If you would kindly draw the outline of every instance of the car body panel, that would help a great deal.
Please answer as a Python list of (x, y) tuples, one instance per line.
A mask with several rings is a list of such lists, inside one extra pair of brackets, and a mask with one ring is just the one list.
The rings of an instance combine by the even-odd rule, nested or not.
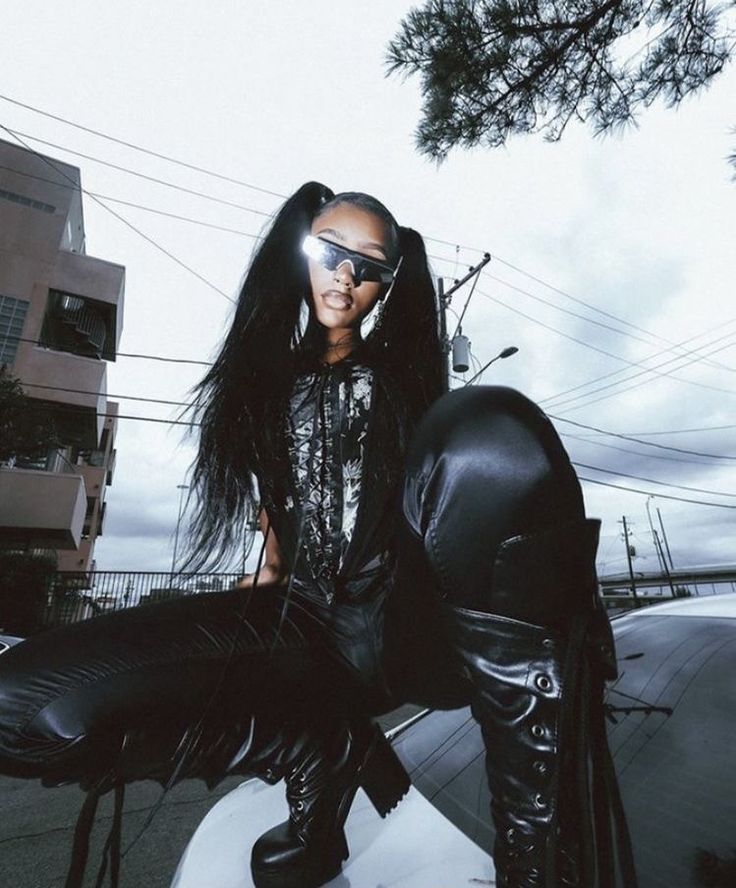
[[(332, 888), (465, 888), (469, 885), (493, 885), (494, 871), (489, 856), (447, 820), (416, 789), (411, 789), (405, 798), (385, 820), (381, 819), (361, 789), (358, 793), (345, 825), (351, 854), (340, 875), (326, 884)], [(272, 786), (252, 780), (242, 784), (218, 802), (205, 817), (186, 850), (172, 883), (173, 888), (253, 888), (250, 872), (250, 849), (260, 834), (288, 816), (282, 785)]]
[[(640, 888), (663, 888), (735, 884), (705, 881), (708, 867), (729, 867), (736, 849), (736, 769), (734, 763), (736, 724), (736, 594), (651, 606), (613, 619), (620, 677), (606, 691), (610, 712), (609, 738), (632, 837)], [(341, 876), (329, 883), (334, 888), (423, 888), (494, 884), (490, 853), (495, 835), (489, 819), (489, 798), (484, 769), (484, 750), (480, 732), (468, 709), (429, 712), (395, 734), (394, 745), (415, 786), (387, 820), (380, 820), (364, 795), (359, 792), (346, 826), (351, 853)], [(268, 787), (251, 780), (223, 799), (209, 813), (190, 843), (173, 884), (174, 888), (194, 888), (206, 883), (217, 888), (250, 888), (249, 849), (258, 835), (287, 816), (282, 786)], [(201, 878), (215, 866), (229, 868), (220, 882)]]
[(19, 637), (6, 635), (0, 635), (0, 654), (4, 653), (11, 647), (21, 643), (24, 639)]

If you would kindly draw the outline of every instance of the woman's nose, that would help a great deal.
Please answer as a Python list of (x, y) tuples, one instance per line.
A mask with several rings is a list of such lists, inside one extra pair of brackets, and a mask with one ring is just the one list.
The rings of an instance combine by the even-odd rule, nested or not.
[(336, 268), (334, 273), (335, 281), (340, 283), (348, 287), (353, 287), (356, 285), (355, 280), (355, 273), (353, 263), (346, 259)]

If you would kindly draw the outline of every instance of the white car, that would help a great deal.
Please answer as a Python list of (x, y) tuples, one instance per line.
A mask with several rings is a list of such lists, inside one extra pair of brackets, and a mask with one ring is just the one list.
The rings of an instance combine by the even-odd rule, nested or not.
[[(736, 883), (736, 594), (672, 601), (621, 615), (613, 620), (620, 677), (607, 691), (610, 714), (609, 739), (633, 842), (640, 888), (687, 888), (704, 885), (725, 888)], [(384, 821), (359, 791), (345, 827), (351, 852), (341, 875), (328, 884), (333, 888), (456, 888), (495, 884), (490, 851), (494, 839), (479, 730), (468, 709), (428, 712), (395, 734), (394, 745), (414, 783), (408, 795)], [(249, 780), (219, 801), (203, 820), (180, 861), (171, 888), (252, 888), (249, 865), (250, 849), (257, 836), (287, 816), (283, 785), (271, 786)]]

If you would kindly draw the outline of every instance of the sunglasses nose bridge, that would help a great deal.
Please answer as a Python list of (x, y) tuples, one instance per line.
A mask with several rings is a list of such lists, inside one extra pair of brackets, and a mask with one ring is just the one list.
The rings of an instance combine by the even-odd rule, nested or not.
[(359, 284), (359, 277), (354, 263), (351, 259), (345, 258), (338, 262), (338, 263), (334, 270), (335, 279), (337, 279), (347, 271), (355, 284)]

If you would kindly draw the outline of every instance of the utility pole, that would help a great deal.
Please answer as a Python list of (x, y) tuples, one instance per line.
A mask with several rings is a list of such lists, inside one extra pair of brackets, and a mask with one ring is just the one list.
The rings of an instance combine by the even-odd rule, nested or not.
[(439, 308), (440, 342), (443, 359), (443, 392), (449, 391), (449, 360), (450, 344), (447, 332), (447, 321), (446, 316), (448, 303), (448, 299), (445, 295), (444, 290), (444, 280), (441, 276), (438, 280), (438, 292)]
[(631, 554), (631, 549), (629, 541), (629, 531), (625, 514), (622, 519), (623, 528), (627, 559), (631, 585), (633, 600), (638, 603), (638, 597), (634, 575)]
[(657, 507), (657, 512), (662, 533), (662, 537), (664, 542), (671, 569), (674, 570), (674, 566), (664, 526), (663, 521), (659, 507)]
[(170, 586), (173, 586), (173, 581), (177, 556), (178, 542), (181, 521), (183, 508), (184, 492), (189, 489), (189, 485), (181, 484), (176, 487), (180, 491), (178, 515), (175, 533), (172, 561)]
[[(491, 261), (490, 253), (485, 253), (482, 260), (476, 265), (470, 268), (468, 272), (463, 278), (454, 281), (452, 286), (445, 294), (444, 287), (444, 281), (442, 277), (438, 278), (439, 319), (441, 348), (444, 360), (444, 377), (443, 381), (444, 391), (449, 391), (449, 357), (451, 349), (451, 344), (447, 329), (447, 309), (455, 292), (469, 281), (478, 275), (483, 268)], [(460, 323), (467, 307), (467, 302), (460, 318)]]
[(655, 541), (656, 541), (663, 566), (663, 571), (667, 579), (671, 592), (672, 598), (676, 598), (675, 590), (670, 572), (667, 566), (662, 548), (662, 544), (659, 538), (659, 536), (656, 530), (654, 530)]
[(650, 508), (650, 502), (652, 495), (648, 496), (645, 504), (651, 533), (660, 568), (664, 574), (666, 569), (660, 542), (659, 541), (653, 523)]

